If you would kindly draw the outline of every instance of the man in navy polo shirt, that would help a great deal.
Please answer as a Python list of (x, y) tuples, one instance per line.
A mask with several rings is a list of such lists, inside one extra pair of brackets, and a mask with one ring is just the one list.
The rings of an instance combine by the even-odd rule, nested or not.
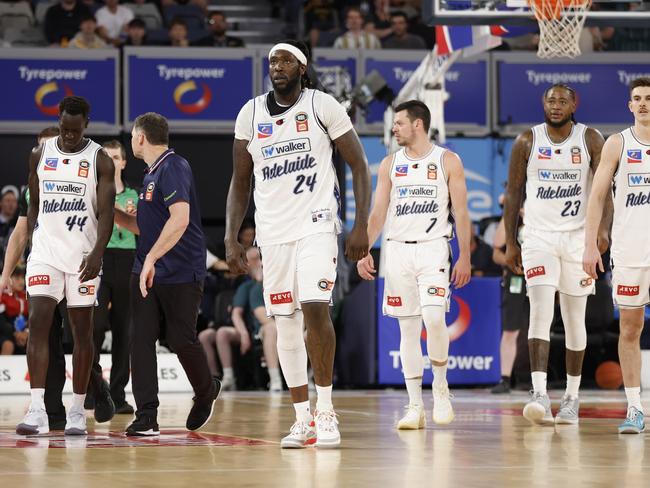
[(132, 148), (135, 156), (145, 161), (147, 168), (139, 198), (137, 217), (116, 209), (116, 223), (139, 235), (131, 282), (133, 321), (131, 356), (133, 392), (137, 407), (135, 420), (126, 430), (127, 435), (136, 436), (158, 435), (157, 410), (159, 406), (155, 341), (158, 340), (160, 319), (165, 319), (167, 341), (177, 355), (195, 392), (194, 404), (187, 419), (186, 427), (190, 430), (197, 430), (208, 422), (221, 387), (220, 383), (211, 376), (204, 351), (197, 337), (196, 324), (206, 271), (206, 253), (197, 196), (191, 169), (188, 162), (168, 147), (168, 122), (163, 116), (150, 112), (136, 117), (132, 133)]

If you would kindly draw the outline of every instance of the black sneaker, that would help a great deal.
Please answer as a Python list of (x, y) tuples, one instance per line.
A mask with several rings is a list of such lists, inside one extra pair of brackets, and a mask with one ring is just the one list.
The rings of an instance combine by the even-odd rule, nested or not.
[(191, 431), (197, 430), (204, 426), (210, 419), (212, 415), (215, 401), (217, 398), (221, 390), (221, 382), (215, 378), (213, 380), (213, 389), (210, 395), (206, 398), (193, 397), (194, 404), (188, 416), (186, 423), (186, 428)]
[(126, 436), (155, 436), (160, 435), (159, 427), (155, 416), (154, 416), (143, 413), (137, 415), (135, 420), (126, 428)]
[(134, 408), (128, 402), (124, 401), (124, 402), (115, 406), (115, 413), (118, 414), (127, 414), (132, 415), (134, 412)]
[(84, 409), (87, 410), (93, 410), (95, 407), (95, 402), (94, 397), (91, 393), (87, 393), (86, 397), (84, 401)]
[(66, 413), (64, 408), (63, 413), (48, 414), (49, 425), (50, 431), (61, 431), (65, 430), (66, 422)]
[(115, 413), (115, 406), (111, 397), (108, 383), (103, 379), (99, 391), (95, 391), (94, 412), (94, 418), (99, 423), (110, 421), (113, 417)]
[(493, 394), (505, 394), (510, 393), (510, 388), (509, 383), (505, 381), (502, 379), (498, 384), (493, 387), (490, 391)]

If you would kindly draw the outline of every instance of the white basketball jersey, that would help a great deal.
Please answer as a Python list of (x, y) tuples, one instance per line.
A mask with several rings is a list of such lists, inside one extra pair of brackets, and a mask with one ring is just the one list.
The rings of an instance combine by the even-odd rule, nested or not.
[(632, 130), (628, 128), (621, 133), (623, 140), (623, 147), (617, 171), (614, 176), (613, 192), (614, 212), (612, 234), (611, 256), (614, 265), (634, 267), (650, 266), (650, 145), (641, 143), (635, 136)]
[(447, 149), (433, 145), (430, 152), (420, 159), (412, 159), (406, 154), (406, 150), (402, 149), (394, 154), (390, 170), (392, 187), (386, 225), (386, 236), (388, 240), (402, 241), (427, 241), (442, 237), (451, 238), (453, 233), (450, 217), (450, 201), (447, 180), (443, 166), (443, 155)]
[(65, 153), (58, 149), (56, 136), (45, 142), (37, 170), (39, 182), (39, 212), (33, 238), (30, 260), (46, 263), (66, 273), (77, 274), (84, 255), (90, 253), (97, 240), (96, 156), (101, 147), (90, 139), (81, 151), (74, 153)]
[(272, 116), (268, 111), (266, 94), (255, 98), (253, 117), (253, 136), (247, 147), (253, 159), (255, 184), (254, 190), (256, 231), (256, 240), (261, 246), (292, 242), (317, 233), (340, 232), (339, 204), (340, 196), (336, 174), (332, 159), (333, 152), (331, 139), (314, 112), (314, 90), (305, 89), (292, 107), (280, 115)]
[(524, 208), (524, 224), (528, 227), (539, 230), (558, 231), (568, 231), (582, 228), (585, 222), (587, 202), (592, 180), (592, 171), (590, 165), (590, 157), (585, 138), (586, 125), (574, 124), (569, 136), (561, 143), (553, 143), (547, 133), (546, 123), (532, 127), (533, 143), (527, 166), (526, 197)]

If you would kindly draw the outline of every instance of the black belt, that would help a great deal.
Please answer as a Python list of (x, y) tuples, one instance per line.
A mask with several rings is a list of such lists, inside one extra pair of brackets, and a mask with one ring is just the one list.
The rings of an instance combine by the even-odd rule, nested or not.
[(416, 244), (419, 242), (417, 241), (404, 241), (405, 244)]

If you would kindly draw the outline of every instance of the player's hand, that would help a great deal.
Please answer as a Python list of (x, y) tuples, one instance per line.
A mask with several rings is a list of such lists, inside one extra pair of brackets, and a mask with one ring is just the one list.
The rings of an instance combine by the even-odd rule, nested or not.
[(360, 277), (366, 280), (373, 280), (376, 278), (373, 276), (376, 272), (374, 265), (374, 260), (371, 254), (369, 252), (365, 257), (358, 261), (357, 262), (357, 269)]
[(592, 279), (597, 279), (597, 268), (602, 272), (604, 272), (604, 266), (603, 266), (601, 254), (597, 245), (593, 242), (585, 246), (583, 256), (583, 269)]
[(102, 260), (101, 256), (95, 253), (91, 252), (90, 254), (84, 256), (80, 267), (78, 271), (80, 274), (79, 278), (79, 282), (82, 283), (89, 281), (97, 277), (101, 271), (102, 265)]
[(369, 244), (368, 242), (367, 225), (360, 226), (355, 223), (354, 227), (346, 239), (345, 248), (345, 255), (349, 261), (357, 261), (363, 258), (368, 254)]
[(506, 248), (505, 258), (508, 268), (514, 273), (518, 275), (523, 275), (523, 270), (521, 254), (521, 248), (516, 244), (514, 245), (507, 245)]
[(241, 334), (240, 347), (240, 352), (243, 356), (244, 355), (250, 350), (251, 346), (251, 340), (250, 336), (247, 331), (246, 333)]
[(605, 253), (609, 247), (609, 233), (606, 231), (601, 231), (603, 232), (599, 232), (597, 239), (597, 246), (598, 250), (601, 255)]
[(28, 334), (28, 330), (23, 330), (25, 331), (18, 331), (14, 332), (14, 338), (15, 340), (17, 345), (21, 347), (25, 347), (27, 343), (29, 335)]
[(5, 294), (9, 295), (13, 295), (12, 280), (10, 276), (5, 276), (4, 272), (0, 277), (0, 297)]
[(148, 294), (148, 289), (152, 288), (155, 275), (155, 264), (156, 260), (148, 254), (143, 264), (139, 279), (139, 287), (143, 298), (146, 298)]
[(466, 285), (470, 281), (471, 277), (471, 262), (469, 257), (461, 257), (457, 261), (453, 269), (451, 276), (451, 282), (454, 286), (457, 289), (461, 288)]
[(246, 251), (242, 245), (237, 241), (234, 242), (226, 241), (226, 262), (231, 273), (236, 274), (244, 274), (248, 273), (248, 265), (246, 257)]

